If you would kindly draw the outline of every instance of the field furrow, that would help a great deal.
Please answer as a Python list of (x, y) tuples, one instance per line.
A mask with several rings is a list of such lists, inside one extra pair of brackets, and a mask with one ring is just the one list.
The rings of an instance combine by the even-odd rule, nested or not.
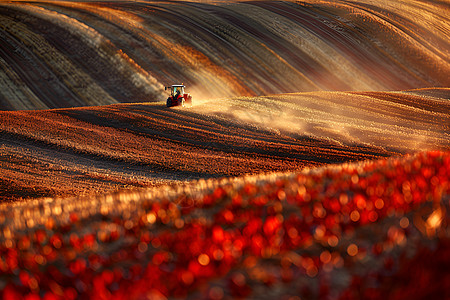
[[(449, 21), (439, 2), (421, 3), (407, 3), (401, 0), (377, 5), (368, 0), (360, 3), (343, 1), (307, 1), (300, 3), (292, 1), (218, 1), (214, 3), (190, 2), (177, 2), (175, 10), (171, 1), (144, 2), (116, 1), (105, 3), (93, 2), (15, 1), (1, 3), (2, 35), (13, 38), (2, 38), (2, 58), (14, 72), (1, 71), (15, 89), (20, 90), (23, 83), (34, 93), (11, 94), (6, 88), (2, 107), (13, 110), (30, 106), (19, 103), (37, 103), (34, 108), (43, 108), (32, 97), (36, 97), (49, 108), (112, 104), (122, 102), (155, 102), (164, 100), (163, 87), (175, 83), (186, 83), (198, 98), (205, 99), (238, 96), (249, 96), (324, 90), (355, 91), (384, 91), (434, 87), (445, 87), (449, 85)], [(16, 48), (28, 51), (27, 60), (16, 54)], [(15, 84), (14, 73), (22, 80)], [(33, 81), (24, 74), (36, 75)]]

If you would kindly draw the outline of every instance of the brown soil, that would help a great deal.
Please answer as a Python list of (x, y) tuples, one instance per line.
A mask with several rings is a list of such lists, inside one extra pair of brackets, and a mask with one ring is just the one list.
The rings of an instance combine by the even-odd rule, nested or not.
[(440, 98), (418, 96), (407, 93), (339, 93), (324, 92), (291, 94), (254, 98), (239, 98), (203, 101), (191, 108), (168, 108), (161, 104), (124, 104), (96, 107), (34, 111), (0, 112), (0, 186), (0, 198), (5, 201), (27, 198), (78, 195), (109, 192), (124, 188), (149, 186), (195, 179), (283, 171), (293, 171), (326, 164), (377, 158), (428, 149), (448, 149), (449, 116), (441, 111), (449, 109), (449, 104)]
[(111, 191), (132, 186), (148, 186), (165, 182), (212, 177), (235, 176), (252, 173), (297, 170), (310, 166), (391, 155), (394, 153), (378, 148), (340, 145), (333, 142), (305, 136), (293, 137), (256, 127), (252, 124), (223, 119), (217, 116), (197, 114), (187, 109), (169, 109), (159, 104), (112, 105), (111, 106), (61, 110), (0, 113), (1, 124), (0, 185), (0, 197), (5, 201), (23, 198), (76, 195)]
[(195, 95), (208, 99), (217, 97), (248, 96), (324, 90), (355, 91), (381, 91), (431, 87), (446, 87), (450, 85), (448, 55), (450, 30), (445, 11), (438, 2), (421, 5), (394, 1), (387, 7), (368, 0), (349, 3), (345, 1), (318, 2), (314, 1), (217, 1), (213, 2), (181, 1), (135, 2), (130, 1), (82, 2), (50, 1), (2, 1), (0, 7), (0, 110), (39, 109), (106, 105), (118, 103), (160, 101), (165, 99), (164, 86), (184, 82)]

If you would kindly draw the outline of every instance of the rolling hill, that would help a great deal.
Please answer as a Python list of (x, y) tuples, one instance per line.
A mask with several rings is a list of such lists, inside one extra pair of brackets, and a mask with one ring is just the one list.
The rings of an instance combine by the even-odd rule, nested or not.
[(235, 96), (254, 96), (294, 92), (329, 90), (385, 91), (432, 87), (449, 87), (450, 81), (448, 3), (440, 1), (366, 1), (359, 1), (141, 1), (4, 1), (0, 2), (0, 110), (40, 109), (100, 105), (128, 102), (151, 102), (165, 100), (164, 86), (184, 82), (196, 98), (206, 99)]
[(448, 88), (391, 93), (381, 92), (360, 93), (328, 92), (302, 93), (257, 97), (240, 97), (202, 102), (189, 109), (169, 109), (159, 103), (119, 104), (108, 106), (32, 111), (0, 112), (1, 169), (0, 196), (5, 201), (27, 198), (65, 196), (109, 192), (125, 188), (158, 185), (164, 183), (214, 177), (238, 176), (279, 171), (297, 171), (303, 168), (341, 162), (370, 159), (433, 149), (445, 150), (449, 148), (450, 105), (447, 99), (431, 96), (448, 93)]

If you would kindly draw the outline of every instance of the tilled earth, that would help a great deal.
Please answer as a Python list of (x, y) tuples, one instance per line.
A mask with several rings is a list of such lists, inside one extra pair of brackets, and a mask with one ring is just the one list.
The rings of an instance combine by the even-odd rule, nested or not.
[(123, 188), (151, 186), (169, 182), (216, 177), (224, 177), (280, 171), (294, 171), (325, 164), (370, 159), (429, 149), (448, 149), (449, 115), (444, 112), (450, 108), (443, 96), (449, 89), (420, 90), (421, 96), (411, 92), (397, 93), (302, 93), (263, 97), (222, 99), (201, 102), (193, 107), (168, 109), (163, 104), (122, 104), (98, 107), (34, 111), (0, 112), (1, 149), (0, 160), (0, 197), (5, 201), (30, 198), (80, 195), (116, 191)]
[(1, 1), (0, 9), (0, 110), (38, 109), (101, 105), (130, 102), (164, 101), (164, 85), (185, 83), (196, 97), (213, 98), (245, 95), (249, 96), (324, 90), (384, 91), (428, 87), (448, 87), (450, 67), (448, 59), (449, 37), (448, 7), (440, 1), (413, 3), (402, 1), (390, 1), (389, 5), (368, 1), (302, 1), (156, 1), (148, 2), (124, 1)]
[(1, 123), (1, 196), (5, 200), (49, 196), (76, 195), (97, 192), (106, 192), (132, 186), (147, 186), (164, 182), (214, 177), (235, 176), (252, 173), (294, 170), (299, 170), (307, 166), (315, 166), (329, 163), (391, 155), (393, 152), (371, 147), (347, 146), (306, 136), (295, 138), (255, 127), (248, 123), (240, 123), (222, 118), (196, 114), (190, 110), (168, 109), (162, 105), (148, 105), (136, 104), (66, 110), (23, 112), (0, 113)]

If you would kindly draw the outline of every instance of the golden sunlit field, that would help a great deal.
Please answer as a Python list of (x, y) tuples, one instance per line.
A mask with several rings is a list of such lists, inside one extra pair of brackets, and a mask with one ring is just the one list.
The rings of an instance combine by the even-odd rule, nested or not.
[[(0, 299), (331, 299), (450, 299), (450, 178), (450, 4), (446, 1), (399, 0), (327, 1), (0, 1)], [(192, 106), (166, 107), (167, 85), (184, 84), (193, 98)]]

